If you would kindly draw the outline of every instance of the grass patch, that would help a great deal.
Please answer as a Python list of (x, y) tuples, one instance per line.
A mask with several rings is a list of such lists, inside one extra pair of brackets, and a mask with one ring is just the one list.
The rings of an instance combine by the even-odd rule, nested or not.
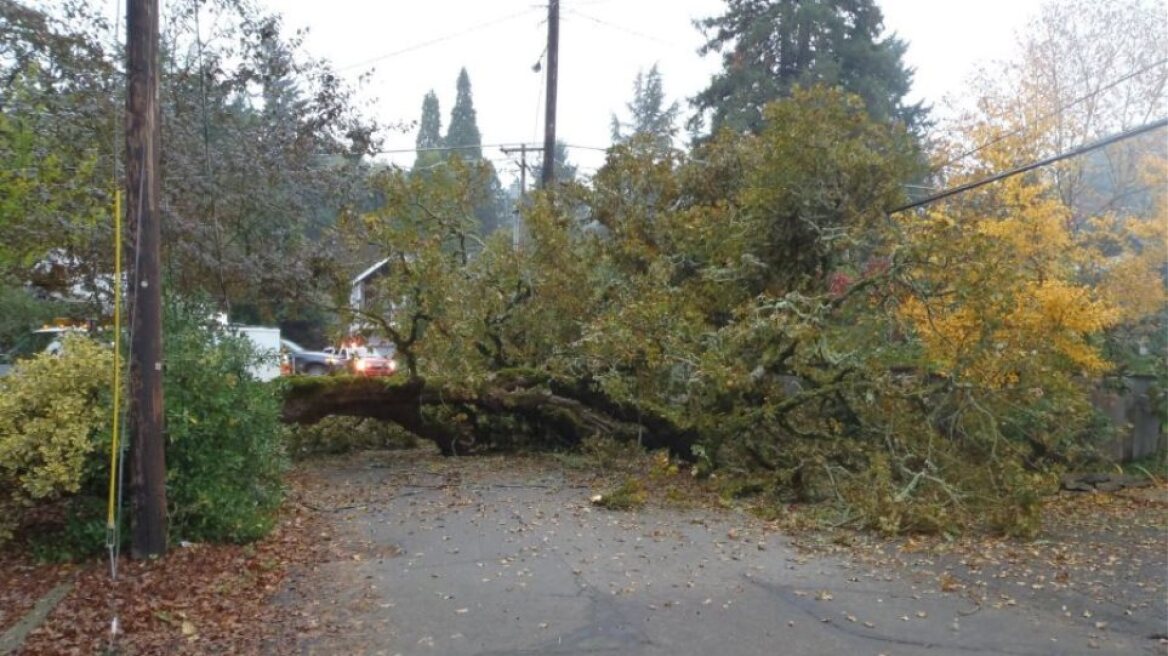
[(1135, 478), (1146, 479), (1157, 483), (1168, 480), (1168, 450), (1161, 450), (1155, 454), (1120, 465), (1124, 474)]

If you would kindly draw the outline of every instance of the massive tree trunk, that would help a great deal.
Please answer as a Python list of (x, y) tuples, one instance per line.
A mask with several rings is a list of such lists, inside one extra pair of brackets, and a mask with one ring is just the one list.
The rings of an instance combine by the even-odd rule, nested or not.
[(285, 398), (283, 420), (288, 423), (311, 424), (331, 415), (362, 417), (394, 422), (419, 436), (434, 441), (446, 456), (468, 449), (473, 444), (491, 443), (489, 435), (479, 434), (473, 423), (434, 419), (423, 409), (444, 407), (466, 411), (480, 418), (513, 417), (535, 437), (553, 445), (573, 445), (588, 437), (603, 436), (625, 441), (637, 441), (648, 449), (668, 448), (679, 456), (689, 458), (697, 434), (681, 426), (655, 408), (613, 400), (591, 381), (557, 378), (540, 372), (511, 371), (499, 373), (476, 387), (415, 378), (403, 380), (342, 377), (314, 377), (293, 380)]

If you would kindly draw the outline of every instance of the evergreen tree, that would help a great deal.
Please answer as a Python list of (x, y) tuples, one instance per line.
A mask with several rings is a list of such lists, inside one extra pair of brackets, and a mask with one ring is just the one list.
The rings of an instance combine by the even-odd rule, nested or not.
[(556, 180), (561, 183), (572, 182), (576, 180), (578, 168), (576, 164), (570, 162), (568, 156), (567, 145), (562, 141), (557, 140), (555, 144), (554, 151), (555, 162), (554, 163)]
[(419, 170), (424, 167), (432, 165), (442, 159), (440, 151), (425, 150), (444, 146), (441, 134), (441, 118), (438, 98), (432, 90), (423, 98), (422, 111), (416, 143), (417, 151), (414, 169)]
[(470, 81), (466, 69), (462, 67), (457, 82), (457, 94), (450, 121), (445, 141), (446, 147), (458, 149), (452, 151), (462, 157), (464, 161), (476, 161), (482, 158), (481, 141), (481, 134), (477, 126), (476, 113), (474, 107)]
[(692, 101), (698, 113), (691, 122), (691, 130), (698, 131), (709, 114), (712, 132), (725, 128), (737, 131), (758, 132), (762, 123), (762, 107), (770, 101), (789, 96), (794, 86), (811, 86), (820, 83), (840, 87), (865, 99), (870, 114), (877, 119), (899, 119), (911, 127), (919, 127), (926, 111), (921, 104), (905, 105), (903, 100), (910, 87), (912, 74), (902, 61), (907, 44), (895, 36), (882, 38), (883, 17), (874, 0), (729, 0), (725, 14), (701, 20), (697, 24), (707, 38), (701, 54), (721, 53), (724, 67)]
[(677, 132), (676, 124), (680, 110), (678, 103), (674, 102), (666, 106), (661, 75), (655, 63), (646, 74), (639, 72), (635, 79), (633, 100), (626, 105), (631, 118), (629, 122), (622, 122), (614, 113), (611, 124), (613, 143), (626, 143), (635, 136), (642, 136), (656, 151), (666, 151), (672, 147), (673, 138)]
[(479, 221), (481, 233), (485, 236), (489, 235), (496, 230), (510, 225), (506, 195), (495, 168), (489, 161), (483, 161), (486, 183), (483, 195), (476, 206), (475, 211), (476, 217)]
[(481, 134), (477, 125), (477, 115), (474, 106), (471, 85), (468, 73), (464, 66), (460, 71), (457, 81), (457, 93), (446, 136), (442, 144), (451, 149), (445, 153), (447, 158), (457, 157), (467, 164), (477, 166), (483, 177), (478, 186), (480, 197), (475, 201), (474, 210), (482, 233), (487, 236), (505, 222), (501, 203), (502, 187), (494, 167), (482, 157)]
[[(566, 143), (557, 139), (554, 148), (554, 175), (557, 183), (575, 182), (578, 172), (578, 166), (568, 160), (568, 147)], [(538, 177), (543, 165), (542, 149), (535, 156), (529, 170), (535, 178), (535, 182), (538, 183)]]

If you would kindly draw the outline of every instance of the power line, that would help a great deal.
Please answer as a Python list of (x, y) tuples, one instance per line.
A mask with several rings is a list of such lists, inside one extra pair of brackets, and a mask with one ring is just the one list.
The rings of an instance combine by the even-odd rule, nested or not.
[(1135, 128), (1109, 136), (1068, 151), (973, 182), (957, 186), (922, 199), (890, 210), (888, 214), (894, 214), (926, 205), (951, 196), (978, 188), (982, 186), (1042, 167), (1049, 165), (1062, 160), (1078, 156), (1130, 138), (1154, 131), (1168, 126), (1168, 117)]
[(374, 154), (399, 154), (425, 152), (441, 152), (459, 150), (487, 148), (518, 147), (524, 145), (530, 148), (538, 147), (538, 144), (528, 143), (524, 144), (520, 142), (509, 142), (505, 143), (481, 144), (453, 146), (446, 146), (419, 148), (407, 148), (389, 149), (373, 151)]
[[(206, 181), (227, 178), (237, 177), (238, 169), (222, 170), (215, 173), (199, 173), (176, 175), (162, 175), (164, 183), (172, 183), (182, 181)], [(103, 189), (81, 181), (76, 184), (53, 181), (49, 182), (35, 181), (36, 187), (74, 191), (80, 193)], [(320, 167), (295, 169), (281, 168), (279, 173), (291, 175), (318, 175), (322, 173), (334, 173), (339, 174), (360, 172), (356, 170), (347, 171), (343, 168), (326, 166)], [(34, 176), (42, 172), (42, 169), (27, 167), (16, 169), (7, 169), (6, 173), (25, 176)], [(511, 158), (501, 156), (483, 155), (482, 160), (492, 162), (512, 162)], [(362, 162), (361, 166), (372, 169), (382, 165), (389, 166), (397, 166), (376, 161)], [(63, 167), (60, 171), (70, 173), (85, 172), (75, 168)], [(415, 152), (416, 148), (402, 151), (382, 151), (385, 152)], [(88, 172), (96, 176), (101, 175), (95, 170)], [(528, 148), (534, 148), (533, 144), (526, 144)], [(491, 145), (483, 145), (484, 149)]]
[(656, 42), (660, 44), (676, 48), (689, 48), (679, 44), (614, 23), (584, 13), (572, 8), (567, 8), (566, 12), (571, 15), (587, 20), (599, 25), (627, 33), (640, 38)]
[[(1070, 101), (1046, 114), (1039, 117), (1035, 121), (1043, 121), (1053, 117), (1080, 103), (1090, 99), (1121, 84), (1168, 62), (1168, 58), (1164, 58), (1127, 74), (1085, 95)], [(936, 173), (959, 161), (1012, 137), (1024, 132), (1028, 129), (1024, 126), (1006, 133), (982, 145), (962, 153), (959, 155), (932, 169), (931, 173)]]
[(337, 72), (364, 66), (444, 42), (465, 36), (490, 27), (530, 14), (535, 11), (535, 8), (529, 8), (522, 11), (511, 14), (483, 23), (477, 24), (456, 33), (452, 33), (408, 46), (373, 58), (336, 68)]

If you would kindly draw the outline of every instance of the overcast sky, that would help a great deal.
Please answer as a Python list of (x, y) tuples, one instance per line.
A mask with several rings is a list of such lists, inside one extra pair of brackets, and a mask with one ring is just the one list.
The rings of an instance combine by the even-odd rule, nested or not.
[[(455, 82), (460, 66), (468, 68), (484, 144), (542, 142), (543, 75), (531, 70), (543, 54), (546, 38), (546, 7), (537, 0), (259, 0), (285, 16), (287, 28), (310, 27), (306, 48), (314, 55), (328, 58), (351, 80), (373, 69), (361, 95), (371, 103), (366, 111), (386, 123), (417, 121), (424, 93), (433, 88), (440, 100), (445, 130), (455, 93)], [(718, 56), (701, 57), (695, 52), (703, 41), (692, 19), (721, 13), (722, 0), (562, 0), (558, 136), (570, 145), (603, 148), (610, 143), (610, 115), (629, 101), (636, 72), (658, 63), (668, 96), (683, 101), (702, 89), (719, 65)], [(939, 104), (944, 95), (956, 93), (977, 64), (1011, 55), (1015, 33), (1037, 9), (1041, 0), (880, 0), (886, 28), (908, 41), (907, 63), (916, 70), (913, 98)], [(602, 151), (572, 148), (569, 156), (588, 174), (604, 160)], [(388, 132), (386, 149), (413, 148), (415, 133)], [(496, 147), (483, 149), (505, 175), (516, 170)], [(413, 161), (413, 153), (385, 156), (408, 167)]]

